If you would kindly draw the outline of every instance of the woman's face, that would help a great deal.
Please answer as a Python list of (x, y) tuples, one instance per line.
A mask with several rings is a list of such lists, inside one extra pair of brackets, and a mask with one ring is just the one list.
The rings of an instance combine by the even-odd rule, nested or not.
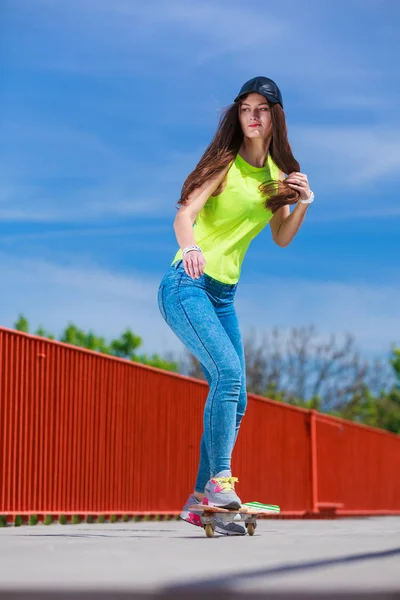
[(239, 102), (239, 118), (244, 136), (251, 138), (260, 138), (264, 139), (270, 136), (272, 132), (272, 124), (270, 110), (267, 100), (261, 95), (257, 93), (252, 93)]

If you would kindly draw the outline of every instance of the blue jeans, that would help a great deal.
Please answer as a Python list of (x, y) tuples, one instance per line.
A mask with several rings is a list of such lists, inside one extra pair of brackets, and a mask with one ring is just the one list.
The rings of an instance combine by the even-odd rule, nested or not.
[(224, 284), (205, 274), (195, 280), (186, 274), (181, 259), (168, 269), (160, 284), (158, 292), (158, 303), (161, 314), (168, 325), (186, 347), (199, 361), (209, 384), (209, 392), (204, 411), (204, 428), (200, 448), (200, 463), (194, 491), (203, 493), (207, 481), (221, 471), (231, 470), (231, 455), (247, 404), (244, 350), (239, 325), (234, 306), (234, 296), (238, 284)]

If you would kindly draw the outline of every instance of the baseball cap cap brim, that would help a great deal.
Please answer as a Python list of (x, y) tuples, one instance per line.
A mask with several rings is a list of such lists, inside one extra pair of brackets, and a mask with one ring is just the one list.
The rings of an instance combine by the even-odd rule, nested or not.
[(282, 95), (276, 83), (272, 80), (266, 77), (259, 76), (249, 80), (243, 85), (234, 101), (235, 102), (239, 101), (242, 97), (250, 93), (258, 93), (262, 95), (269, 101), (273, 103), (279, 103), (283, 109)]

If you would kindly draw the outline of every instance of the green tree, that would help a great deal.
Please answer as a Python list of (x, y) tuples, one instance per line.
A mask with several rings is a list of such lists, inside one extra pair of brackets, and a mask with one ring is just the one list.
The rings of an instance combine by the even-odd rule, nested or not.
[(143, 364), (165, 370), (178, 373), (180, 372), (180, 367), (179, 363), (173, 360), (169, 360), (158, 355), (159, 354), (154, 354), (150, 356), (146, 354), (136, 355), (131, 359), (135, 362)]
[(377, 426), (388, 430), (392, 432), (400, 434), (400, 348), (393, 347), (390, 363), (392, 366), (396, 380), (390, 392), (386, 394), (382, 392), (377, 403)]
[[(154, 354), (150, 356), (146, 354), (137, 354), (136, 351), (142, 344), (142, 338), (134, 334), (131, 329), (126, 329), (119, 338), (113, 339), (108, 344), (104, 337), (100, 337), (94, 334), (91, 330), (88, 333), (70, 322), (61, 335), (58, 341), (79, 347), (140, 363), (177, 373), (180, 369), (179, 363), (172, 358), (162, 357), (158, 354)], [(29, 333), (29, 323), (27, 319), (24, 315), (19, 315), (18, 319), (14, 325), (14, 329)], [(56, 340), (55, 336), (40, 326), (34, 334), (49, 339)]]
[(21, 314), (18, 318), (14, 325), (14, 329), (25, 333), (29, 333), (29, 323), (25, 316)]
[(377, 394), (373, 394), (367, 386), (363, 386), (361, 390), (354, 394), (352, 399), (341, 407), (337, 415), (360, 423), (388, 430), (394, 433), (400, 433), (400, 349), (393, 347), (390, 364), (393, 368), (395, 379), (395, 383), (389, 391), (382, 390)]
[(396, 387), (400, 387), (400, 348), (393, 347), (392, 356), (390, 362), (393, 368), (397, 381)]
[(87, 332), (70, 323), (66, 328), (62, 334), (59, 341), (76, 346), (86, 348), (90, 350), (106, 353), (110, 353), (109, 347), (104, 338), (96, 336), (92, 331)]
[[(372, 365), (361, 362), (359, 355), (353, 350), (351, 338), (341, 347), (337, 347), (332, 339), (327, 345), (310, 346), (314, 332), (310, 330), (295, 330), (286, 351), (279, 343), (279, 332), (274, 330), (271, 343), (267, 340), (259, 348), (250, 340), (245, 344), (248, 391), (279, 401), (314, 409), (364, 424), (382, 428), (395, 433), (400, 433), (400, 348), (393, 347), (389, 363)], [(91, 331), (86, 332), (70, 322), (58, 340), (65, 343), (176, 373), (182, 372), (193, 377), (205, 379), (200, 363), (188, 352), (181, 361), (176, 361), (173, 356), (150, 355), (137, 352), (142, 344), (142, 338), (127, 328), (119, 337), (108, 342)], [(20, 315), (13, 327), (17, 330), (29, 333), (29, 323), (24, 315)], [(35, 334), (52, 340), (56, 337), (40, 326)], [(386, 383), (391, 380), (390, 368), (395, 383), (390, 388)], [(314, 381), (313, 385), (306, 385), (310, 376)], [(334, 398), (336, 402), (331, 406), (330, 398)], [(314, 360), (317, 355), (320, 361)]]
[(35, 335), (49, 339), (54, 340), (55, 340), (55, 336), (49, 332), (44, 329), (43, 326), (38, 326), (40, 327), (36, 330)]
[(122, 358), (129, 358), (135, 361), (135, 350), (142, 345), (142, 337), (135, 335), (129, 328), (126, 331), (122, 333), (121, 337), (112, 341), (110, 345), (111, 352), (114, 356)]

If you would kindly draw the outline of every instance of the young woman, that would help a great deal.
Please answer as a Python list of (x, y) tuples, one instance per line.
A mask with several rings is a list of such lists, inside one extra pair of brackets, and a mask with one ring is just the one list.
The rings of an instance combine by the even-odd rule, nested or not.
[[(231, 455), (247, 404), (244, 350), (234, 304), (234, 299), (245, 254), (251, 242), (269, 222), (274, 243), (284, 248), (290, 243), (302, 224), (306, 211), (314, 196), (309, 187), (307, 176), (302, 173), (289, 144), (281, 93), (277, 85), (267, 77), (255, 77), (243, 85), (233, 104), (224, 111), (214, 138), (193, 171), (184, 182), (174, 227), (179, 249), (159, 286), (158, 303), (162, 317), (186, 347), (199, 360), (209, 384), (209, 392), (204, 411), (204, 429), (200, 447), (200, 463), (194, 490), (184, 506), (181, 517), (196, 525), (201, 525), (198, 517), (186, 509), (188, 505), (203, 501), (214, 506), (237, 509), (242, 503), (235, 490), (236, 477), (231, 473)], [(220, 520), (215, 531), (228, 535), (245, 534), (245, 529), (237, 523), (225, 524)], [(288, 205), (296, 205), (291, 212)]]

